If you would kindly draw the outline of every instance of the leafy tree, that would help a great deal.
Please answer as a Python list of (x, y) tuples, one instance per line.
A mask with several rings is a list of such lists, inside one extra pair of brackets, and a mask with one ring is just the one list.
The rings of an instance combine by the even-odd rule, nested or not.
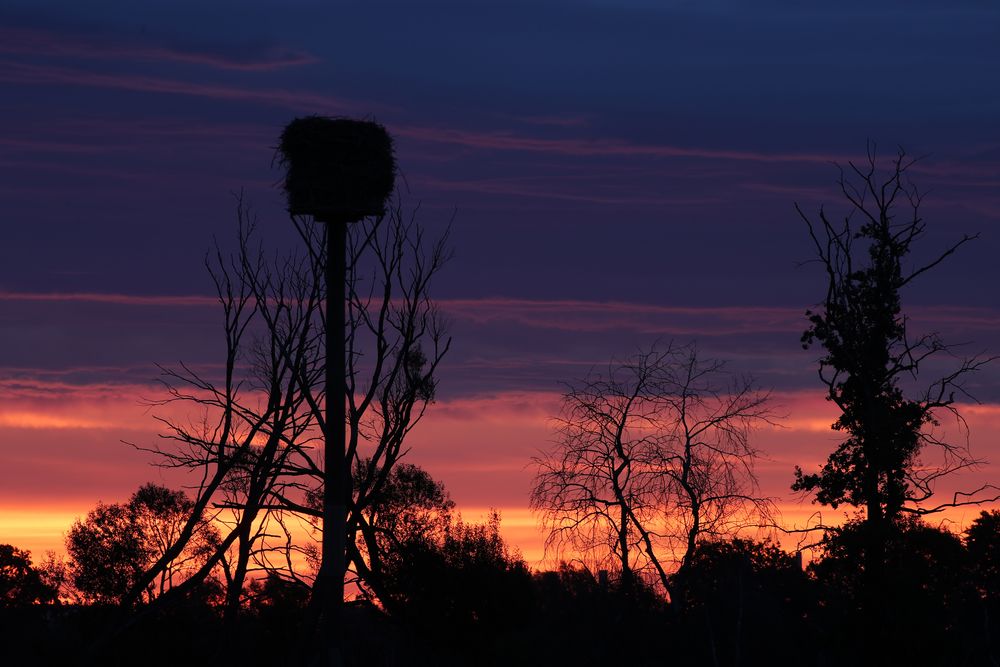
[(440, 635), (442, 630), (469, 636), (493, 633), (520, 623), (530, 607), (531, 595), (530, 574), (523, 560), (508, 548), (499, 532), (500, 516), (494, 511), (485, 524), (468, 524), (459, 520), (451, 522), (441, 536), (419, 531), (398, 545), (397, 557), (385, 562), (384, 585), (397, 616), (434, 633), (442, 641), (452, 636)]
[(983, 510), (967, 529), (965, 541), (976, 583), (984, 599), (1000, 603), (1000, 511), (994, 510), (988, 512)]
[[(808, 596), (811, 592), (797, 556), (786, 552), (773, 543), (734, 538), (726, 541), (712, 540), (700, 542), (689, 560), (672, 578), (672, 591), (681, 615), (681, 622), (687, 636), (699, 638), (691, 646), (699, 648), (688, 657), (693, 661), (709, 664), (790, 664), (805, 646), (805, 619)], [(771, 640), (776, 634), (787, 638), (780, 647)]]
[[(73, 585), (86, 600), (99, 603), (119, 603), (148, 569), (172, 544), (190, 515), (193, 502), (181, 491), (175, 491), (150, 483), (139, 488), (126, 503), (107, 504), (99, 503), (85, 518), (74, 523), (67, 535), (66, 545), (70, 558), (70, 577)], [(198, 526), (195, 539), (145, 588), (144, 599), (150, 600), (162, 594), (181, 580), (213, 551), (218, 542), (218, 531), (208, 523)]]
[(309, 588), (300, 582), (283, 578), (273, 572), (269, 572), (263, 578), (255, 579), (249, 585), (249, 597), (252, 608), (260, 614), (286, 614), (290, 611), (304, 609), (309, 599), (310, 592)]
[(45, 604), (55, 602), (58, 595), (58, 587), (47, 581), (44, 572), (32, 566), (30, 552), (19, 549), (9, 544), (0, 544), (0, 607), (17, 607), (34, 604)]
[(127, 504), (98, 504), (83, 521), (77, 520), (67, 533), (66, 546), (71, 562), (71, 582), (85, 599), (99, 603), (113, 603), (119, 601), (143, 571), (149, 554), (139, 532), (135, 530), (134, 518)]
[(975, 588), (979, 599), (975, 622), (969, 624), (982, 629), (978, 646), (982, 656), (981, 664), (1000, 664), (1000, 635), (998, 631), (996, 618), (1000, 617), (1000, 510), (982, 511), (965, 532), (965, 540), (972, 584)]
[[(882, 608), (891, 611), (880, 618), (879, 636), (883, 644), (882, 655), (891, 654), (899, 664), (973, 664), (977, 662), (958, 657), (975, 643), (974, 631), (977, 625), (972, 613), (977, 590), (970, 576), (968, 555), (958, 536), (945, 529), (929, 525), (916, 517), (909, 516), (896, 521), (884, 545), (884, 567), (879, 590), (891, 603)], [(868, 581), (865, 571), (858, 565), (868, 562), (865, 551), (871, 547), (865, 521), (855, 520), (827, 532), (822, 545), (823, 556), (809, 568), (818, 585), (819, 608), (814, 623), (831, 631), (830, 645), (836, 651), (850, 646), (851, 639), (867, 634), (866, 626), (870, 621), (865, 609), (869, 601)], [(843, 660), (858, 659), (850, 650), (838, 657)]]
[(531, 656), (532, 664), (599, 665), (659, 665), (665, 662), (665, 646), (669, 646), (670, 664), (685, 664), (673, 632), (673, 617), (659, 592), (641, 580), (634, 582), (626, 588), (602, 571), (594, 573), (579, 565), (571, 565), (564, 562), (556, 570), (539, 572), (533, 575), (533, 597), (534, 613), (531, 620), (532, 643), (520, 647), (520, 652), (510, 651), (507, 660), (498, 664), (517, 664), (526, 654)]
[[(441, 544), (452, 525), (452, 514), (455, 505), (441, 482), (435, 480), (423, 469), (413, 464), (399, 463), (391, 469), (378, 495), (371, 500), (366, 509), (359, 517), (361, 539), (357, 545), (358, 553), (354, 560), (360, 575), (358, 583), (386, 605), (392, 605), (393, 597), (383, 586), (387, 572), (399, 571), (401, 565), (400, 560), (406, 557), (407, 544)], [(365, 483), (366, 476), (376, 472), (367, 460), (356, 465), (354, 478), (365, 486), (372, 486)]]
[[(912, 387), (931, 358), (949, 350), (937, 334), (912, 335), (902, 308), (902, 292), (974, 237), (965, 236), (926, 262), (911, 267), (911, 253), (927, 229), (920, 212), (922, 194), (909, 182), (907, 172), (914, 162), (900, 149), (886, 177), (879, 174), (874, 150), (870, 148), (866, 164), (850, 163), (850, 177), (841, 173), (840, 186), (850, 210), (841, 223), (835, 223), (821, 207), (817, 222), (798, 210), (808, 229), (827, 279), (826, 296), (817, 311), (807, 311), (810, 325), (801, 338), (805, 349), (818, 343), (825, 351), (819, 362), (819, 375), (840, 415), (831, 427), (845, 436), (818, 473), (806, 473), (796, 467), (793, 489), (813, 493), (817, 502), (837, 508), (841, 503), (863, 508), (865, 595), (865, 635), (871, 647), (881, 650), (887, 645), (880, 633), (889, 598), (883, 589), (887, 550), (903, 514), (924, 515), (957, 505), (983, 501), (974, 494), (936, 505), (930, 504), (936, 482), (945, 475), (976, 464), (965, 445), (941, 440), (934, 429), (946, 414), (962, 419), (955, 408), (956, 396), (964, 396), (967, 377), (990, 360), (975, 358), (961, 362), (959, 367), (914, 392)], [(927, 447), (936, 447), (940, 465), (926, 459)]]

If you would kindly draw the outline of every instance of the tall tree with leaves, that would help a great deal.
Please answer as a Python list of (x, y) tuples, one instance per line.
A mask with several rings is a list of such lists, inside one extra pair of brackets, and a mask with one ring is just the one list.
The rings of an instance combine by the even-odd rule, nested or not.
[[(793, 490), (815, 493), (816, 501), (835, 508), (844, 503), (865, 510), (864, 570), (866, 591), (863, 600), (873, 624), (883, 603), (879, 589), (885, 562), (886, 545), (902, 516), (933, 513), (950, 506), (981, 502), (988, 486), (935, 505), (931, 501), (936, 481), (948, 474), (975, 464), (966, 444), (944, 441), (933, 430), (943, 416), (952, 415), (965, 427), (956, 408), (956, 397), (968, 397), (965, 381), (991, 359), (973, 358), (962, 361), (956, 369), (926, 384), (920, 392), (908, 391), (932, 357), (950, 350), (937, 334), (911, 335), (902, 306), (902, 292), (976, 236), (965, 236), (924, 262), (911, 267), (911, 253), (927, 228), (920, 212), (922, 194), (909, 181), (907, 172), (914, 162), (901, 149), (892, 161), (888, 176), (879, 173), (874, 147), (869, 148), (867, 161), (841, 173), (839, 185), (850, 206), (844, 221), (834, 222), (821, 207), (817, 221), (796, 207), (809, 229), (818, 260), (828, 278), (826, 295), (817, 311), (807, 311), (810, 325), (801, 338), (805, 349), (817, 344), (825, 351), (819, 362), (819, 375), (840, 415), (831, 427), (846, 436), (818, 472), (807, 474), (797, 467)], [(938, 448), (939, 465), (930, 465), (920, 458), (928, 447)], [(872, 627), (869, 639), (879, 643), (877, 631)]]

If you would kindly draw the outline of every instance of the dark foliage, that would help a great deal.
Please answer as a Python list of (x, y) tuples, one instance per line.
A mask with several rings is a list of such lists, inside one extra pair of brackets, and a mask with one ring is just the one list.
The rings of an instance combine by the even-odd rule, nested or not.
[[(83, 520), (77, 520), (67, 534), (66, 545), (70, 560), (70, 583), (84, 600), (95, 603), (114, 604), (121, 602), (150, 565), (154, 562), (173, 544), (192, 511), (193, 503), (184, 493), (153, 484), (146, 484), (138, 489), (126, 503), (108, 504), (99, 503)], [(146, 589), (143, 596), (147, 601), (160, 595), (184, 578), (187, 573), (206, 559), (219, 541), (218, 531), (204, 520), (199, 525), (193, 540)], [(214, 584), (208, 581), (197, 593), (202, 596), (214, 594)]]
[(126, 504), (99, 504), (84, 519), (73, 524), (67, 536), (67, 549), (72, 565), (72, 583), (85, 599), (99, 603), (114, 603), (122, 599), (142, 572), (149, 557), (149, 553), (138, 531), (134, 530), (134, 516)]
[(989, 512), (983, 511), (966, 532), (966, 545), (968, 552), (969, 563), (975, 583), (984, 599), (1000, 603), (1000, 511), (994, 510)]
[(799, 211), (813, 240), (817, 262), (826, 273), (826, 294), (817, 311), (807, 311), (810, 325), (802, 336), (803, 347), (822, 346), (818, 374), (840, 415), (831, 427), (844, 437), (818, 472), (807, 474), (796, 466), (793, 490), (814, 493), (816, 502), (835, 507), (845, 503), (864, 511), (864, 519), (850, 535), (864, 543), (856, 555), (863, 559), (858, 612), (863, 619), (859, 628), (866, 664), (881, 664), (899, 657), (892, 648), (900, 615), (892, 611), (897, 594), (907, 596), (909, 591), (893, 590), (895, 550), (903, 537), (915, 541), (918, 535), (905, 527), (904, 515), (923, 516), (951, 507), (997, 500), (996, 488), (989, 484), (935, 505), (931, 504), (937, 482), (943, 477), (976, 464), (965, 443), (942, 440), (934, 429), (943, 417), (953, 418), (962, 430), (966, 426), (956, 408), (956, 397), (968, 396), (965, 385), (970, 376), (992, 360), (983, 358), (964, 359), (951, 371), (931, 381), (925, 380), (928, 363), (952, 350), (935, 333), (913, 335), (901, 303), (906, 290), (975, 236), (964, 236), (922, 263), (913, 256), (927, 228), (921, 214), (922, 194), (910, 183), (908, 171), (914, 162), (900, 149), (883, 176), (871, 145), (866, 162), (851, 167), (840, 179), (841, 191), (849, 206), (843, 221), (833, 222), (821, 207), (816, 220)]
[[(797, 556), (783, 551), (774, 544), (741, 539), (701, 542), (689, 562), (674, 575), (672, 584), (673, 598), (682, 628), (689, 637), (696, 638), (694, 656), (703, 664), (763, 664), (773, 660), (775, 664), (791, 664), (793, 657), (805, 648), (806, 628), (806, 602), (811, 591)], [(782, 627), (786, 633), (780, 645), (774, 642), (773, 627)]]
[[(454, 524), (441, 541), (415, 539), (394, 583), (401, 603), (394, 614), (361, 600), (345, 607), (345, 664), (370, 666), (453, 665), (798, 665), (805, 655), (814, 666), (863, 663), (860, 633), (865, 538), (857, 521), (827, 534), (821, 558), (803, 572), (796, 557), (771, 544), (739, 539), (699, 544), (688, 564), (673, 576), (674, 601), (670, 605), (638, 581), (629, 585), (570, 565), (531, 575), (501, 542), (494, 521), (483, 525)], [(80, 664), (82, 655), (99, 665), (222, 665), (287, 664), (310, 592), (303, 585), (271, 575), (251, 584), (247, 612), (230, 623), (224, 623), (218, 597), (191, 597), (149, 614), (101, 605), (36, 605), (0, 610), (0, 639), (8, 647), (4, 655), (34, 664)], [(992, 624), (999, 592), (993, 587), (999, 513), (984, 513), (968, 531), (965, 543), (952, 533), (911, 519), (895, 525), (887, 550), (886, 589), (890, 595), (884, 632), (891, 663), (918, 666), (996, 664), (998, 633)], [(90, 656), (80, 652), (110, 621), (130, 615), (135, 619), (117, 639)]]
[(453, 632), (466, 637), (489, 635), (519, 624), (530, 607), (531, 600), (529, 571), (518, 555), (510, 553), (499, 533), (499, 516), (494, 514), (486, 524), (465, 524), (460, 521), (449, 526), (439, 540), (419, 534), (398, 545), (399, 553), (385, 573), (385, 587), (391, 597), (398, 616), (439, 636), (442, 641), (454, 640)]
[(0, 544), (0, 607), (20, 607), (36, 604), (45, 604), (55, 602), (58, 595), (58, 589), (45, 577), (43, 572), (32, 566), (30, 552), (21, 550), (9, 544)]
[[(925, 264), (910, 269), (913, 253), (927, 229), (919, 211), (923, 195), (908, 181), (907, 171), (914, 162), (900, 150), (885, 178), (879, 176), (874, 152), (870, 152), (867, 164), (850, 165), (854, 180), (842, 175), (840, 187), (851, 208), (842, 223), (833, 223), (822, 208), (817, 223), (799, 211), (808, 226), (819, 261), (827, 276), (827, 293), (818, 311), (806, 311), (811, 326), (802, 334), (803, 348), (818, 344), (825, 351), (819, 362), (819, 374), (841, 414), (831, 427), (846, 436), (818, 473), (808, 474), (797, 468), (794, 490), (815, 492), (817, 502), (835, 507), (843, 503), (866, 509), (868, 524), (895, 520), (903, 511), (924, 512), (920, 504), (930, 498), (937, 478), (972, 463), (961, 446), (936, 440), (923, 429), (945, 413), (954, 413), (955, 394), (964, 395), (963, 380), (989, 360), (971, 359), (946, 376), (928, 384), (924, 392), (907, 396), (903, 382), (915, 379), (929, 359), (949, 349), (936, 334), (913, 336), (901, 305), (904, 290), (974, 237), (965, 236)], [(921, 449), (932, 444), (944, 450), (945, 468), (927, 471), (919, 468)]]
[(983, 511), (966, 532), (965, 540), (971, 584), (975, 588), (979, 601), (974, 610), (971, 618), (967, 620), (970, 632), (980, 639), (975, 644), (977, 651), (976, 655), (982, 658), (982, 664), (1000, 665), (1000, 511), (994, 510), (989, 512)]
[[(976, 627), (977, 594), (969, 574), (969, 556), (957, 535), (913, 519), (905, 519), (892, 524), (885, 543), (885, 565), (880, 574), (882, 592), (880, 626), (878, 630), (881, 643), (903, 664), (982, 664), (973, 659), (985, 637)], [(819, 587), (818, 595), (822, 605), (815, 623), (828, 624), (838, 631), (841, 641), (831, 645), (842, 649), (848, 639), (862, 633), (866, 617), (862, 614), (867, 584), (864, 569), (869, 542), (864, 522), (854, 521), (828, 533), (823, 545), (824, 557), (809, 568)]]

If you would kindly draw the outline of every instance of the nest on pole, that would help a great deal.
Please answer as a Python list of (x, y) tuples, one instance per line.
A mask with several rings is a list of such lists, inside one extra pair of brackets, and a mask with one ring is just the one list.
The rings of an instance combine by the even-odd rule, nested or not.
[(354, 222), (367, 216), (384, 214), (386, 202), (393, 191), (396, 169), (392, 140), (383, 126), (375, 122), (315, 116), (296, 118), (286, 126), (280, 138), (280, 161), (287, 169), (284, 186), (287, 196), (289, 214), (310, 215), (322, 222)]

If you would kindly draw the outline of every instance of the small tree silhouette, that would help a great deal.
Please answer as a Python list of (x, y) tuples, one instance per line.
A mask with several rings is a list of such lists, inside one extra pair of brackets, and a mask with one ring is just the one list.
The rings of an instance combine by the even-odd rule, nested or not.
[[(98, 504), (84, 519), (76, 521), (67, 533), (66, 546), (70, 559), (70, 576), (74, 587), (87, 600), (99, 603), (118, 603), (129, 598), (128, 594), (154, 563), (175, 544), (192, 511), (194, 503), (181, 491), (175, 491), (150, 483), (139, 488), (126, 503)], [(198, 524), (193, 537), (154, 579), (145, 585), (142, 599), (149, 601), (163, 594), (198, 569), (215, 551), (220, 541), (218, 530), (205, 520)]]
[(43, 572), (32, 566), (30, 552), (21, 550), (9, 544), (0, 544), (0, 607), (19, 607), (33, 604), (54, 602), (58, 595), (58, 588), (46, 579)]
[(597, 559), (598, 567), (614, 566), (626, 588), (641, 571), (646, 571), (669, 593), (671, 572), (687, 562), (701, 539), (735, 534), (744, 528), (770, 523), (771, 502), (758, 494), (752, 465), (757, 455), (748, 438), (753, 428), (771, 422), (766, 393), (757, 390), (750, 378), (729, 375), (721, 361), (700, 359), (694, 346), (666, 345), (642, 351), (621, 362), (612, 361), (606, 374), (596, 374), (570, 385), (564, 397), (562, 414), (557, 418), (559, 440), (550, 450), (535, 458), (536, 473), (531, 503), (549, 530), (548, 547), (564, 546)]

